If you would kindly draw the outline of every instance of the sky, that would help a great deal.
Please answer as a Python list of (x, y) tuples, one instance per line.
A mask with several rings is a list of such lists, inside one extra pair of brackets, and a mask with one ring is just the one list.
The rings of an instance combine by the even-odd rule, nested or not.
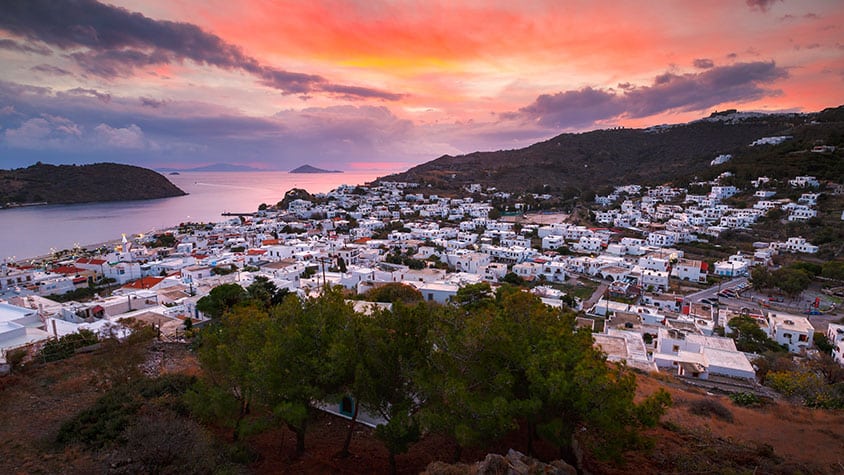
[(0, 168), (26, 167), (35, 163), (78, 164), (108, 161), (150, 167), (188, 168), (216, 163), (242, 164), (269, 170), (288, 170), (304, 164), (354, 171), (398, 171), (446, 154), (518, 148), (567, 132), (687, 122), (720, 110), (812, 112), (844, 104), (844, 7), (833, 0), (581, 1), (444, 0), (440, 1), (372, 0), (239, 0), (113, 0), (1, 0), (0, 5)]

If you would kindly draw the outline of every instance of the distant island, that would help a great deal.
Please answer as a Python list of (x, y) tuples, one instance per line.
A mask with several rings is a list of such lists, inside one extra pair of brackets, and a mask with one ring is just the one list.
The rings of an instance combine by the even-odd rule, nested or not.
[(237, 165), (225, 163), (217, 163), (200, 167), (186, 168), (158, 168), (157, 171), (164, 172), (242, 172), (265, 171), (265, 170), (244, 165)]
[(0, 208), (7, 208), (40, 204), (68, 204), (94, 202), (123, 201), (183, 196), (187, 194), (162, 175), (152, 170), (134, 166), (112, 163), (102, 163), (86, 165), (47, 165), (39, 162), (29, 167), (10, 170), (0, 170), (0, 181), (3, 185), (0, 189)]
[(315, 167), (306, 164), (306, 165), (301, 166), (290, 171), (289, 173), (344, 173), (340, 170), (328, 170), (322, 169)]

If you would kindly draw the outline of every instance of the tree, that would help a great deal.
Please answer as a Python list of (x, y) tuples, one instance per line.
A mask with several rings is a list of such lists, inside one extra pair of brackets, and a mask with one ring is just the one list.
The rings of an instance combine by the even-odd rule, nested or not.
[(343, 382), (341, 376), (327, 357), (327, 353), (347, 324), (354, 312), (351, 306), (345, 303), (341, 288), (325, 288), (322, 296), (301, 301), (294, 295), (287, 296), (282, 304), (275, 307), (270, 311), (271, 319), (265, 330), (265, 343), (259, 352), (260, 356), (252, 367), (258, 378), (258, 388), (261, 399), (272, 411), (275, 416), (297, 435), (296, 453), (301, 454), (305, 449), (305, 435), (310, 414), (314, 402), (325, 400), (329, 395), (337, 393)]
[(797, 296), (809, 287), (812, 279), (809, 273), (805, 270), (793, 268), (782, 268), (773, 272), (773, 277), (776, 287), (789, 296), (793, 298)]
[(253, 368), (259, 355), (256, 351), (261, 348), (266, 340), (264, 330), (269, 320), (269, 316), (263, 308), (255, 304), (239, 306), (224, 314), (217, 323), (204, 329), (201, 334), (198, 357), (203, 369), (204, 380), (195, 385), (186, 395), (186, 400), (194, 412), (205, 419), (230, 426), (233, 431), (233, 440), (239, 440), (242, 420), (249, 414), (255, 392), (255, 376)]
[(774, 283), (773, 278), (770, 272), (767, 267), (761, 266), (756, 266), (751, 269), (751, 280), (754, 286), (759, 289), (766, 289), (774, 287)]
[(821, 275), (826, 278), (842, 281), (844, 281), (844, 262), (838, 261), (830, 261), (823, 264)]
[(503, 276), (500, 281), (503, 283), (507, 283), (516, 286), (521, 286), (525, 285), (525, 280), (514, 272), (509, 272)]
[(494, 303), (493, 294), (489, 283), (485, 282), (476, 284), (470, 284), (459, 288), (456, 294), (453, 298), (454, 302), (470, 310), (477, 307)]
[(212, 289), (209, 294), (197, 301), (196, 309), (211, 319), (219, 319), (227, 311), (247, 298), (247, 293), (239, 284), (222, 284)]
[(729, 320), (728, 324), (732, 332), (729, 336), (735, 339), (737, 349), (741, 351), (757, 353), (761, 353), (767, 351), (786, 351), (782, 347), (772, 340), (767, 335), (751, 316), (743, 315)]
[(367, 344), (362, 350), (362, 362), (357, 373), (359, 403), (370, 412), (378, 415), (386, 421), (375, 428), (375, 436), (383, 442), (389, 453), (390, 473), (396, 473), (396, 455), (404, 452), (421, 436), (418, 413), (424, 403), (416, 381), (417, 371), (424, 366), (430, 352), (430, 347), (419, 342), (424, 342), (431, 324), (431, 308), (422, 302), (409, 307), (397, 302), (391, 311), (377, 311), (372, 316), (373, 324), (367, 327)]
[(424, 300), (421, 292), (414, 287), (400, 283), (388, 283), (369, 290), (364, 294), (364, 298), (370, 301), (390, 303), (401, 302), (407, 304)]
[(366, 394), (370, 379), (366, 377), (367, 373), (365, 354), (370, 341), (369, 337), (371, 333), (370, 327), (374, 322), (368, 315), (355, 314), (348, 320), (344, 331), (340, 332), (334, 342), (328, 350), (328, 357), (337, 375), (338, 384), (336, 398), (352, 398), (353, 405), (351, 418), (342, 449), (339, 454), (342, 458), (350, 455), (349, 448), (359, 412), (361, 395)]
[(253, 282), (246, 289), (248, 295), (250, 299), (256, 300), (261, 303), (267, 308), (280, 304), (289, 293), (289, 289), (278, 289), (274, 282), (263, 276), (257, 276)]
[(816, 347), (821, 353), (826, 354), (830, 354), (834, 348), (833, 344), (829, 340), (826, 335), (822, 332), (815, 332), (813, 336), (813, 342)]
[(494, 345), (494, 341), (500, 334), (491, 323), (494, 306), (477, 307), (467, 314), (461, 309), (454, 307), (440, 307), (429, 335), (428, 345), (433, 349), (428, 362), (417, 377), (425, 403), (420, 412), (420, 420), (426, 429), (441, 433), (453, 439), (456, 444), (454, 459), (459, 460), (462, 448), (479, 446), (502, 436), (517, 426), (509, 395), (512, 380), (507, 363)]

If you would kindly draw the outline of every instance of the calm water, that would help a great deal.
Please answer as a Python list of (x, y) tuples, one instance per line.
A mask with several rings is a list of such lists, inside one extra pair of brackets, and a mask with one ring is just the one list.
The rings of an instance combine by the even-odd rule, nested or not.
[(84, 246), (120, 238), (121, 234), (143, 233), (172, 226), (185, 221), (214, 222), (223, 220), (222, 212), (253, 212), (261, 203), (274, 204), (281, 200), (285, 192), (294, 187), (303, 188), (312, 193), (329, 191), (342, 184), (361, 184), (387, 174), (383, 172), (364, 173), (316, 174), (290, 174), (286, 172), (184, 172), (179, 175), (165, 175), (189, 195), (181, 197), (137, 201), (68, 205), (41, 206), (0, 210), (0, 260), (12, 257), (19, 259), (48, 254), (52, 248), (58, 250), (71, 248), (76, 244)]

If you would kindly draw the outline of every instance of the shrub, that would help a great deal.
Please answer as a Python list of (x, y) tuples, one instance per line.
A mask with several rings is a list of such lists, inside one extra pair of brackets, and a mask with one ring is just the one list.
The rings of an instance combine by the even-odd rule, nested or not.
[(97, 343), (99, 340), (97, 335), (92, 331), (83, 329), (76, 333), (66, 335), (56, 340), (50, 340), (44, 344), (39, 352), (37, 357), (40, 361), (49, 362), (61, 360), (69, 357), (74, 354), (76, 349)]
[(141, 415), (125, 432), (125, 448), (119, 452), (131, 462), (131, 469), (141, 473), (212, 473), (216, 465), (217, 456), (213, 444), (213, 439), (201, 426), (194, 422), (166, 411)]
[(752, 393), (746, 392), (740, 393), (734, 393), (729, 396), (733, 403), (739, 406), (755, 406), (760, 405), (761, 401), (758, 396)]
[(90, 407), (84, 410), (62, 425), (57, 436), (57, 442), (62, 443), (79, 442), (90, 447), (102, 447), (123, 441), (124, 430), (133, 422), (137, 413), (147, 401), (158, 399), (164, 407), (169, 407), (178, 411), (185, 412), (179, 397), (174, 398), (171, 396), (181, 396), (194, 381), (192, 377), (177, 374), (163, 376), (154, 379), (144, 378), (129, 384), (125, 384), (114, 388), (101, 397)]
[(16, 372), (22, 368), (28, 353), (26, 348), (17, 348), (19, 349), (9, 350), (6, 354), (6, 360), (10, 367), (12, 372)]
[(727, 422), (733, 422), (733, 416), (730, 410), (720, 402), (714, 399), (700, 399), (689, 402), (689, 412), (693, 414), (705, 417), (714, 416), (717, 418)]

